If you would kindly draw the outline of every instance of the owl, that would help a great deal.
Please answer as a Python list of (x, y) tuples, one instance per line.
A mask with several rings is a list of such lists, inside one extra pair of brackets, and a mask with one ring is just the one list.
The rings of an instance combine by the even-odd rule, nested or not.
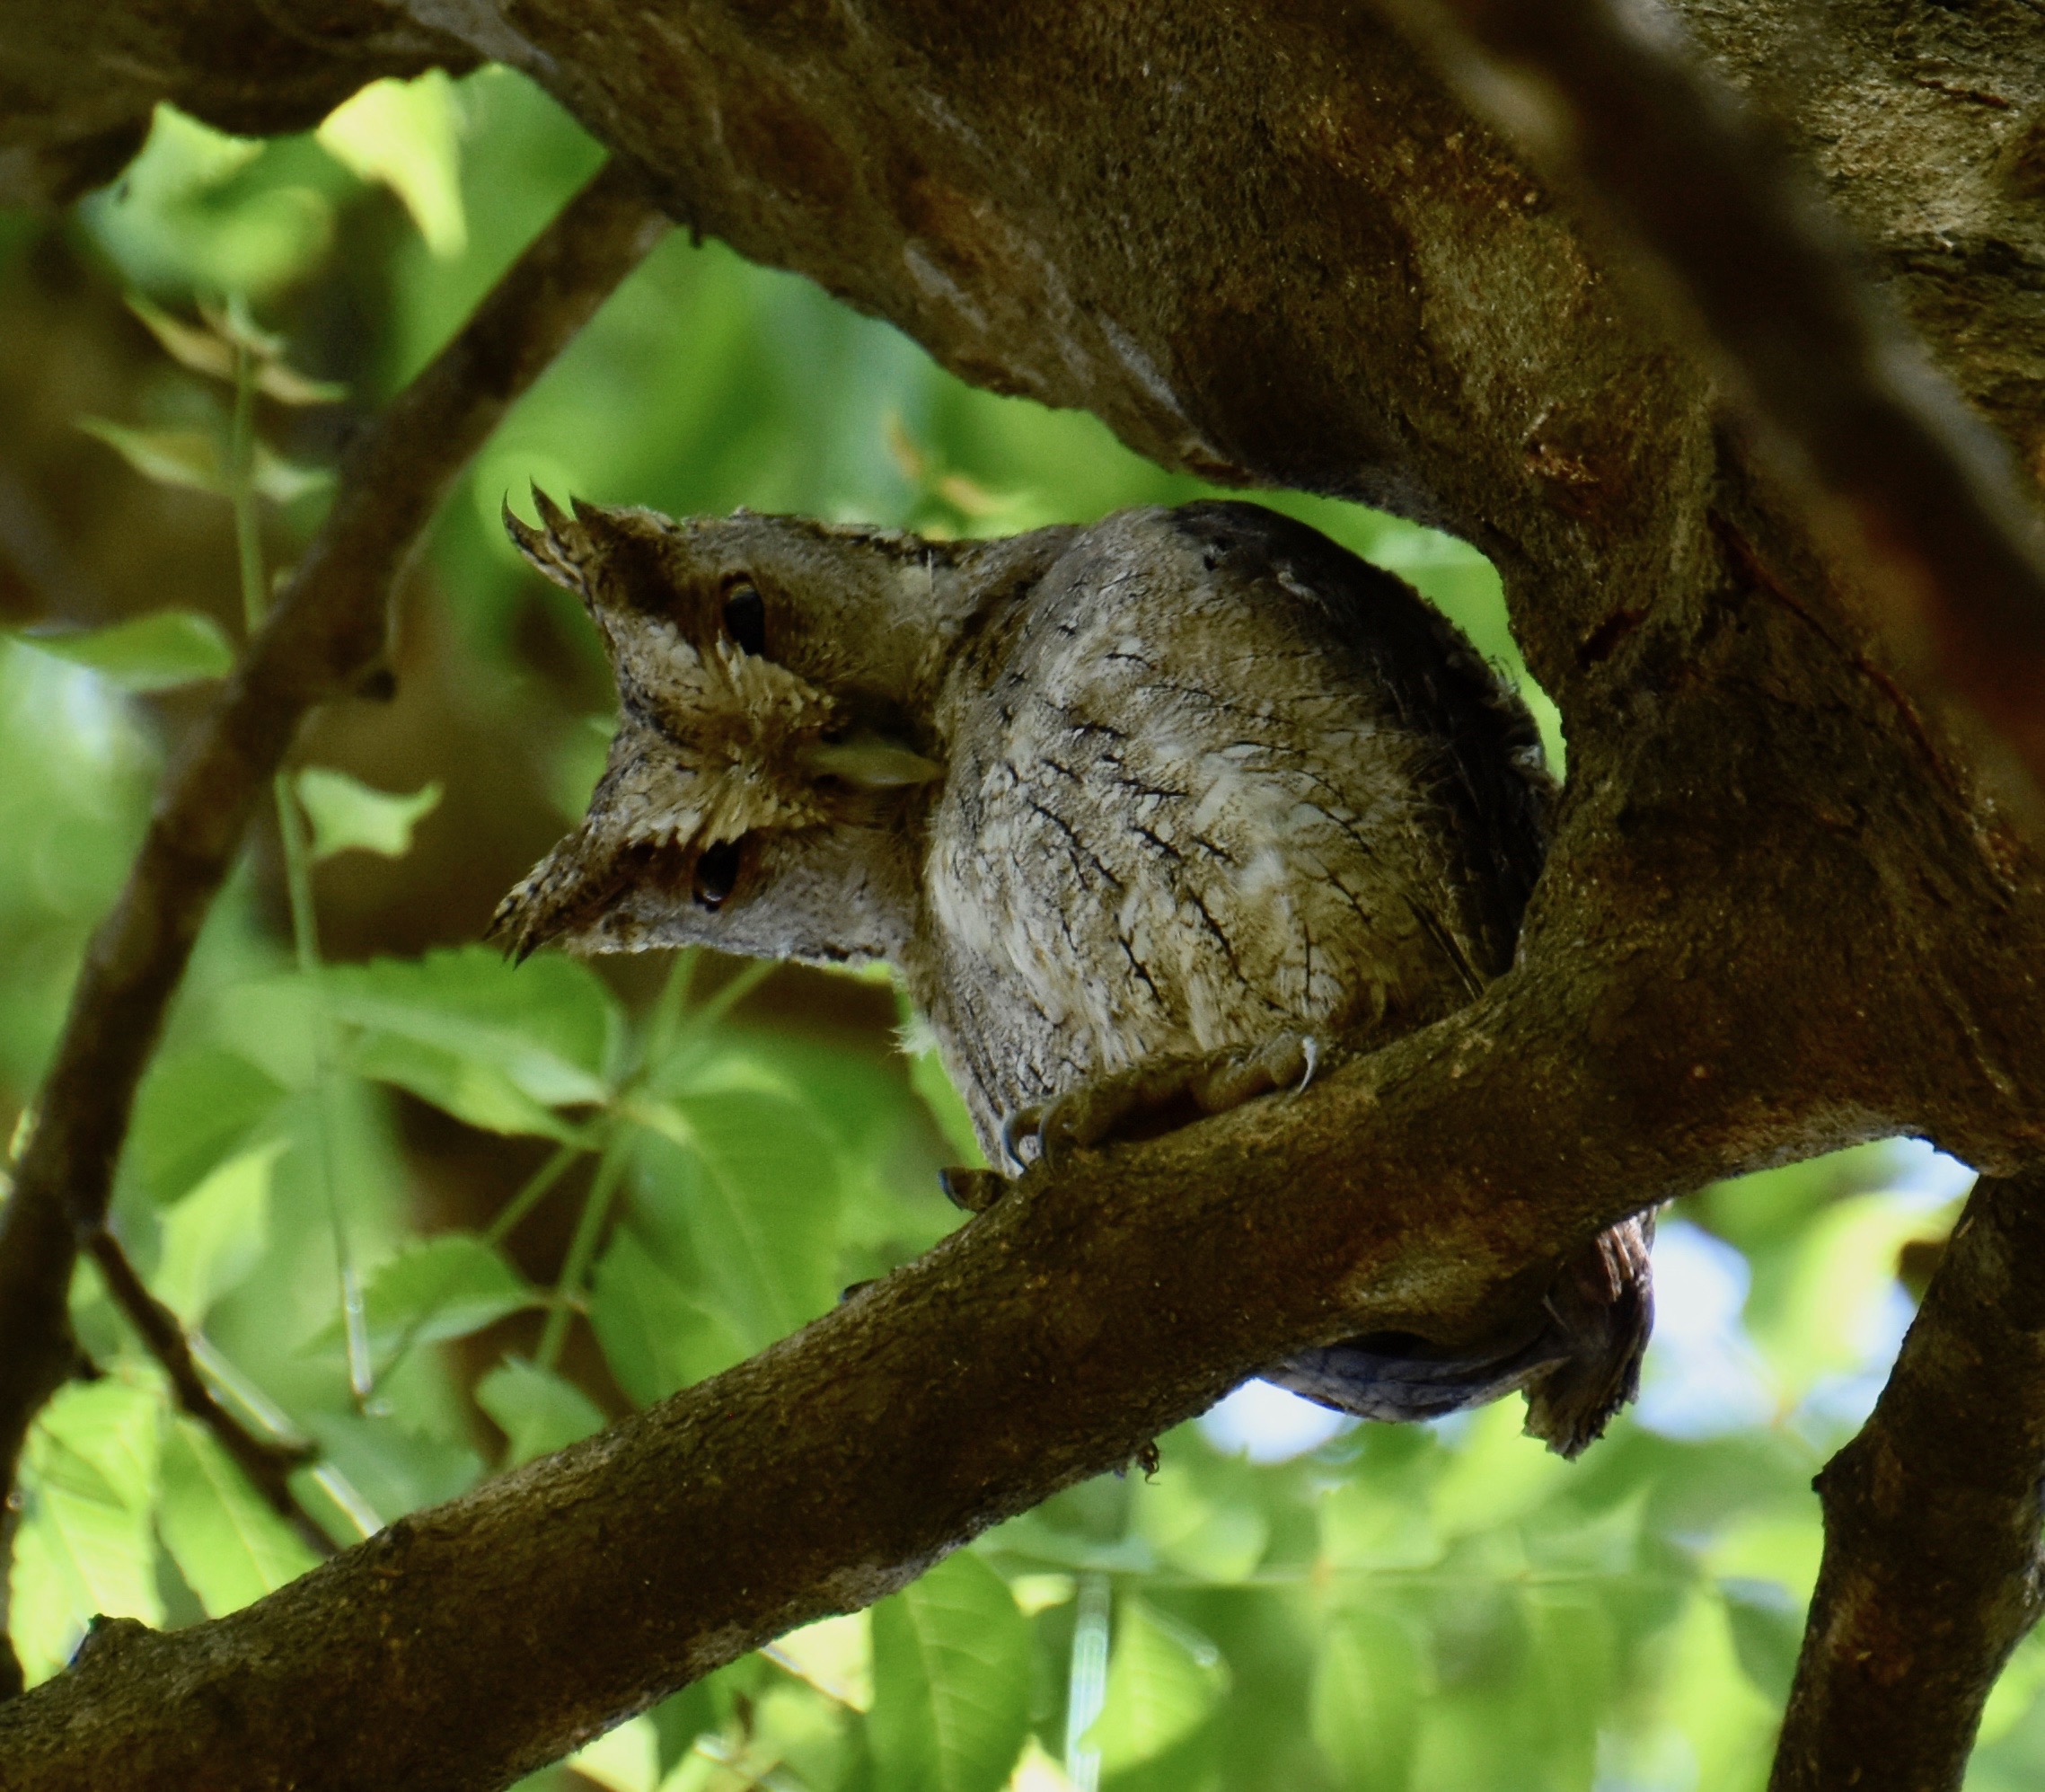
[[(1527, 711), (1415, 592), (1299, 523), (1246, 502), (1125, 510), (1096, 524), (965, 543), (745, 512), (710, 521), (577, 503), (569, 516), (536, 492), (538, 529), (505, 512), (513, 541), (543, 574), (581, 596), (615, 673), (621, 719), (586, 817), (502, 902), (495, 929), (519, 957), (551, 940), (584, 953), (683, 946), (831, 965), (889, 964), (927, 1020), (991, 1161), (1018, 1173), (1029, 1159), (1156, 1130), (1303, 1083), (1331, 1058), (1369, 1049), (1465, 1004), (1506, 968), (1543, 851), (1548, 785)], [(1644, 1223), (1626, 1222), (1565, 1266), (1537, 1324), (1480, 1352), (1439, 1351), (1406, 1335), (1366, 1336), (1271, 1366), (1265, 1377), (1335, 1408), (1384, 1420), (1429, 1417), (1523, 1388), (1532, 1431), (1574, 1455), (1633, 1392), (1652, 1312)], [(947, 1185), (963, 1206), (980, 1208), (1005, 1185), (995, 1172), (956, 1171)]]

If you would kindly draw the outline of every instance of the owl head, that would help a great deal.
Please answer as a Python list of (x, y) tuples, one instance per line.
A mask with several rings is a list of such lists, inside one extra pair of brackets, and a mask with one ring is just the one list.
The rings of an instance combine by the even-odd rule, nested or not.
[(945, 772), (930, 719), (930, 687), (942, 658), (929, 605), (948, 552), (918, 538), (739, 512), (727, 518), (674, 520), (643, 509), (611, 509), (577, 501), (568, 515), (535, 489), (538, 528), (504, 511), (510, 537), (538, 570), (582, 598), (615, 674), (621, 719), (586, 818), (500, 904), (491, 929), (520, 958), (551, 940), (586, 952), (705, 942), (736, 952), (831, 960), (889, 956), (912, 922), (916, 878), (909, 844)]

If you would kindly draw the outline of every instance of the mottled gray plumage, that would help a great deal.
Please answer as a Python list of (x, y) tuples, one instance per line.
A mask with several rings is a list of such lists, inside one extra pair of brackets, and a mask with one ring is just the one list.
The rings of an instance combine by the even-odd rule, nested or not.
[[(992, 543), (949, 543), (745, 513), (707, 522), (579, 505), (571, 518), (541, 499), (542, 528), (507, 521), (529, 558), (586, 600), (618, 675), (622, 721), (586, 820), (505, 899), (497, 925), (522, 954), (551, 939), (585, 952), (700, 943), (754, 956), (894, 964), (930, 1026), (991, 1158), (1101, 1138), (1145, 1113), (1212, 1110), (1299, 1080), (1330, 1054), (1364, 1048), (1453, 1011), (1505, 968), (1542, 852), (1545, 781), (1530, 720), (1455, 633), (1408, 588), (1302, 525), (1247, 503), (1139, 510)], [(1273, 1369), (1271, 1377), (1342, 1408), (1388, 1418), (1425, 1417), (1526, 1386), (1535, 1430), (1573, 1454), (1632, 1391), (1650, 1314), (1644, 1232), (1630, 1224), (1608, 1234), (1560, 1280), (1544, 1321), (1469, 1361), (1406, 1340), (1355, 1340)]]

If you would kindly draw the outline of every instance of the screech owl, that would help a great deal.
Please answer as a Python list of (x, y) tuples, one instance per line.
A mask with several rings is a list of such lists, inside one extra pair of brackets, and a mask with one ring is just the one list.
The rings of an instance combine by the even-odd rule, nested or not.
[[(535, 491), (542, 526), (505, 522), (535, 567), (583, 598), (615, 672), (622, 719), (586, 820), (504, 899), (495, 927), (519, 956), (551, 940), (586, 953), (704, 943), (727, 952), (827, 963), (886, 959), (927, 1018), (992, 1161), (1224, 1107), (1304, 1080), (1328, 1052), (1366, 1049), (1461, 1006), (1506, 968), (1543, 851), (1546, 780), (1530, 719), (1456, 633), (1408, 587), (1300, 524), (1244, 502), (1140, 509), (998, 541), (951, 542), (767, 515), (692, 521), (577, 503), (569, 516)], [(1644, 1223), (1607, 1232), (1562, 1273), (1536, 1328), (1470, 1355), (1390, 1336), (1361, 1338), (1274, 1366), (1266, 1377), (1339, 1409), (1387, 1419), (1426, 1417), (1525, 1388), (1531, 1430), (1573, 1455), (1633, 1392), (1652, 1312)], [(984, 1205), (988, 1175), (961, 1171), (949, 1184), (964, 1205)]]

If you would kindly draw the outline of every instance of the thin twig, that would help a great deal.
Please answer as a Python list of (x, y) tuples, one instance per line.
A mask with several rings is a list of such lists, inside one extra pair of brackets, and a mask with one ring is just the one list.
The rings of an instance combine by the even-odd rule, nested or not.
[(1890, 614), (1893, 645), (1933, 647), (1944, 682), (1991, 721), (2045, 790), (2045, 537), (2031, 494), (2001, 439), (1969, 410), (1868, 278), (1864, 258), (1799, 170), (1729, 88), (1698, 66), (1670, 15), (1646, 30), (1628, 0), (1379, 0), (1426, 44), (1467, 99), (1618, 229), (1690, 304), (1749, 400), (1826, 496), (1815, 516), (1823, 535), (1845, 523), (1870, 592)]
[(1891, 1378), (1866, 1427), (1820, 1474), (1827, 1543), (1770, 1784), (1772, 1792), (1809, 1792), (1850, 1785), (1865, 1792), (1935, 1792), (1961, 1786), (1984, 1702), (2009, 1654), (2045, 1608), (2045, 1562), (2039, 1548), (2045, 1500), (2045, 1173), (1978, 1184), (1944, 1254)]
[(181, 1408), (207, 1427), (265, 1499), (321, 1557), (332, 1555), (337, 1546), (300, 1502), (288, 1483), (291, 1471), (307, 1465), (318, 1452), (311, 1443), (290, 1443), (257, 1436), (217, 1399), (198, 1368), (183, 1325), (176, 1314), (152, 1295), (112, 1232), (102, 1230), (90, 1240), (89, 1249), (110, 1293), (169, 1376)]
[[(166, 779), (123, 894), (90, 946), (0, 1230), (0, 1472), (9, 1488), (31, 1420), (73, 1365), (66, 1293), (80, 1244), (101, 1231), (134, 1096), (202, 922), (240, 851), (249, 822), (308, 710), (348, 690), (383, 649), (388, 594), (445, 495), (504, 414), (664, 232), (666, 224), (631, 172), (614, 161), (595, 177), (515, 263), (454, 340), (384, 411), (348, 455), (329, 515), (250, 650)], [(0, 1649), (0, 1697), (8, 1691), (13, 1655)]]

